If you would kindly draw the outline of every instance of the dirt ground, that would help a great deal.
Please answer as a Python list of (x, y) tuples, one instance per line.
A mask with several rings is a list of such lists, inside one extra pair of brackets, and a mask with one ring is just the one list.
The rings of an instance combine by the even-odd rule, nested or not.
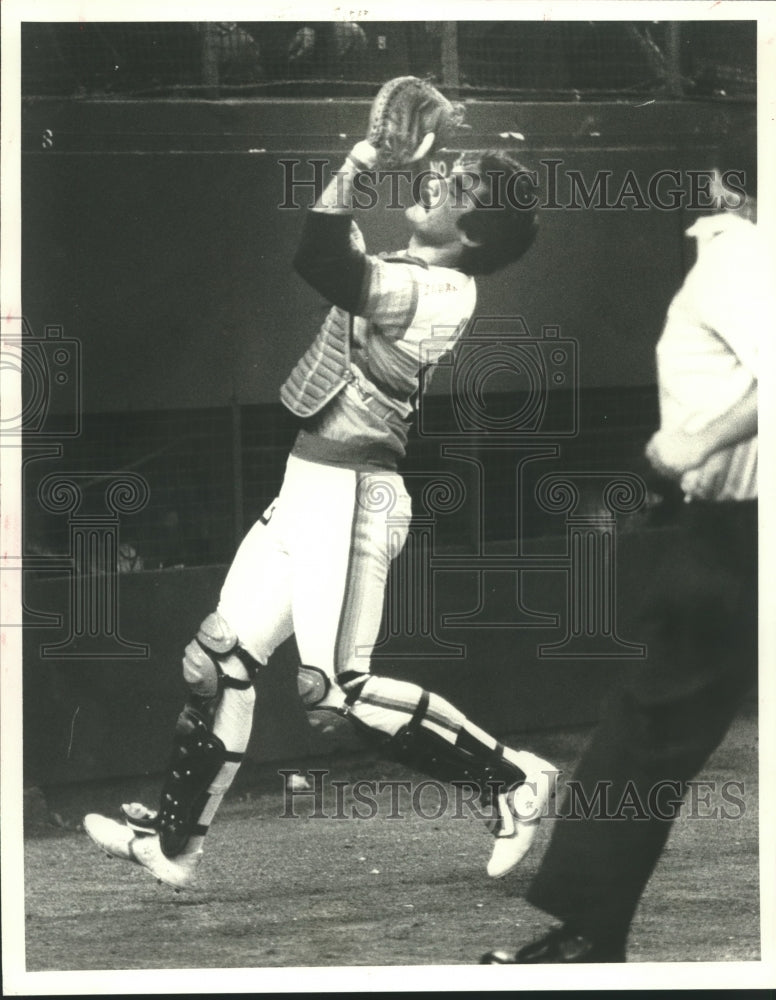
[[(370, 819), (354, 819), (353, 812), (369, 813), (372, 808), (354, 800), (352, 787), (338, 794), (330, 780), (389, 779), (419, 781), (418, 776), (367, 758), (306, 761), (304, 767), (331, 767), (321, 816), (314, 818), (312, 797), (293, 799), (294, 819), (282, 815), (288, 805), (276, 767), (244, 771), (213, 825), (197, 890), (179, 894), (158, 884), (138, 867), (102, 856), (78, 825), (85, 811), (114, 812), (118, 803), (156, 789), (156, 782), (113, 783), (46, 791), (45, 813), (30, 807), (25, 845), (26, 959), (28, 971), (439, 965), (475, 964), (483, 951), (528, 940), (552, 923), (521, 898), (551, 834), (553, 819), (542, 822), (536, 845), (519, 869), (503, 880), (489, 880), (484, 872), (491, 841), (481, 822), (450, 798), (446, 814), (436, 818), (440, 800), (433, 788), (419, 802), (428, 819), (413, 814), (409, 793), (377, 794), (378, 815)], [(667, 850), (649, 886), (632, 931), (629, 962), (750, 961), (759, 959), (757, 836), (757, 725), (751, 712), (741, 718), (699, 777), (712, 781), (745, 781), (744, 812), (738, 819), (702, 820), (686, 815), (676, 823)], [(569, 772), (586, 734), (568, 731), (531, 738), (530, 747), (560, 763)]]

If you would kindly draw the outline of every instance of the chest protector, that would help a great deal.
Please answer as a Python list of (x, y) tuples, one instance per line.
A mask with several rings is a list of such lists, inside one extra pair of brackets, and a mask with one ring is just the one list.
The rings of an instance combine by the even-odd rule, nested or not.
[(316, 414), (354, 378), (350, 368), (351, 316), (335, 305), (329, 312), (315, 340), (296, 365), (282, 386), (280, 392), (281, 402), (296, 416), (306, 418)]

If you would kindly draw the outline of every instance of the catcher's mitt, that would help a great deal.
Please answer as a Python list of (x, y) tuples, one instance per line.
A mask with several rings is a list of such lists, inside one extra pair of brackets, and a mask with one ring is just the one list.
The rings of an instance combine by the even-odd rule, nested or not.
[(434, 149), (445, 145), (452, 140), (457, 130), (464, 128), (464, 107), (450, 102), (432, 84), (413, 76), (404, 76), (391, 79), (382, 86), (374, 99), (370, 113), (367, 139), (377, 151), (378, 167), (395, 168), (420, 160)]

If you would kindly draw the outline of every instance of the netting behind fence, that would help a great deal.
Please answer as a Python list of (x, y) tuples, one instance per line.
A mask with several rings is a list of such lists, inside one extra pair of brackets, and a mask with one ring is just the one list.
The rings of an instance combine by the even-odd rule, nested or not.
[(210, 97), (244, 95), (330, 96), (343, 93), (370, 94), (387, 78), (408, 73), (431, 79), (466, 96), (508, 97), (519, 94), (545, 98), (640, 94), (679, 96), (753, 96), (756, 88), (756, 22), (563, 22), (501, 21), (449, 22), (318, 22), (260, 21), (248, 22), (26, 23), (22, 33), (22, 86), (25, 96), (58, 95), (75, 97), (200, 95)]

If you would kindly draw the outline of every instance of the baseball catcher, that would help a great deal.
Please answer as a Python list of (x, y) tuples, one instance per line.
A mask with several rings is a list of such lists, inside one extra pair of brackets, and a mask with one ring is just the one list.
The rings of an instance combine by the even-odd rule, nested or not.
[(343, 714), (384, 755), (440, 779), (470, 781), (490, 798), (494, 845), (487, 872), (497, 878), (516, 866), (531, 844), (541, 812), (553, 790), (556, 768), (532, 754), (502, 745), (443, 698), (415, 684), (371, 673), (369, 653), (378, 637), (388, 569), (405, 544), (411, 516), (410, 501), (400, 471), (421, 368), (438, 360), (460, 337), (475, 309), (475, 277), (514, 263), (530, 248), (536, 234), (536, 214), (498, 195), (495, 184), (528, 182), (522, 167), (505, 152), (473, 153), (461, 158), (446, 177), (429, 173), (420, 199), (405, 209), (410, 235), (406, 250), (383, 256), (368, 255), (353, 215), (353, 184), (360, 172), (415, 163), (450, 140), (461, 123), (460, 111), (424, 81), (406, 77), (388, 82), (375, 97), (366, 138), (356, 144), (308, 214), (294, 264), (299, 275), (332, 304), (314, 341), (280, 388), (281, 401), (301, 421), (280, 492), (240, 545), (222, 587), (218, 606), (204, 621), (183, 655), (183, 674), (191, 693), (175, 728), (173, 753), (156, 810), (134, 803), (123, 806), (123, 822), (94, 814), (85, 817), (85, 830), (105, 852), (140, 864), (161, 881), (180, 889), (192, 884), (209, 826), (240, 765), (252, 729), (257, 677), (277, 646), (294, 632), (300, 654), (299, 692), (305, 706)]

